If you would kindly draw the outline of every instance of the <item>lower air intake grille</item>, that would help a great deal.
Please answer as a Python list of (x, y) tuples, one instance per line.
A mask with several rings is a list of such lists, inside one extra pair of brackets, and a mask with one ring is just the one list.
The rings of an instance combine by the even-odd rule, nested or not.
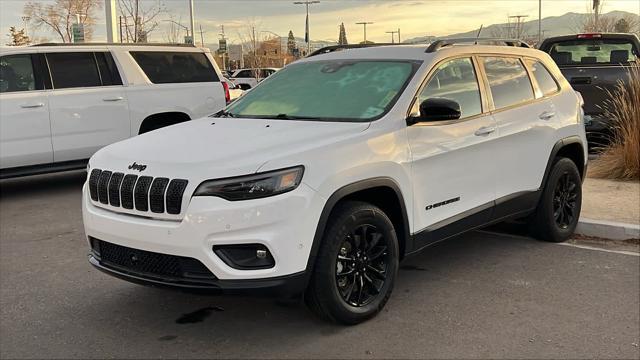
[(152, 252), (126, 247), (95, 239), (91, 239), (92, 246), (95, 254), (99, 257), (100, 263), (104, 266), (113, 268), (144, 276), (146, 276), (176, 279), (217, 279), (200, 261), (193, 258), (170, 255)]

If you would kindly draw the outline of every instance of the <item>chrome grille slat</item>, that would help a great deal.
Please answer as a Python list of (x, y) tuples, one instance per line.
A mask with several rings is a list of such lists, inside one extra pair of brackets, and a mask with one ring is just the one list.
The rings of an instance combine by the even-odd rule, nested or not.
[(182, 179), (171, 179), (164, 177), (141, 176), (99, 169), (92, 169), (88, 183), (91, 199), (95, 202), (113, 207), (152, 213), (159, 214), (165, 213), (178, 216), (182, 210), (183, 196), (189, 181)]

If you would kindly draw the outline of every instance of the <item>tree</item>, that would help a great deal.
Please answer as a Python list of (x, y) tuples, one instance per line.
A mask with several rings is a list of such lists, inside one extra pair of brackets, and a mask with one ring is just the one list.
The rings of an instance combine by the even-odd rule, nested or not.
[(338, 44), (341, 45), (347, 45), (348, 43), (346, 35), (346, 31), (345, 28), (344, 23), (342, 23), (339, 28), (340, 28), (339, 33), (339, 37)]
[(90, 40), (93, 34), (93, 27), (95, 24), (95, 12), (101, 8), (102, 0), (55, 0), (53, 3), (45, 5), (39, 2), (27, 2), (24, 7), (23, 13), (29, 20), (32, 29), (36, 29), (44, 27), (51, 31), (58, 36), (62, 42), (73, 42), (72, 25), (76, 23), (79, 16), (79, 22), (84, 26), (84, 35), (86, 40)]
[(31, 43), (31, 41), (29, 37), (25, 34), (25, 30), (24, 29), (18, 30), (15, 26), (11, 26), (9, 31), (9, 35), (7, 35), (11, 38), (11, 42), (6, 45), (12, 46), (16, 46), (27, 45)]
[(157, 17), (166, 12), (165, 4), (159, 1), (149, 6), (142, 6), (141, 0), (118, 0), (118, 5), (119, 11), (123, 19), (124, 31), (127, 37), (123, 41), (136, 43), (143, 42), (147, 42), (149, 34), (155, 30), (158, 26)]
[(630, 32), (631, 28), (631, 27), (628, 21), (625, 18), (621, 18), (614, 24), (615, 32), (620, 33), (626, 33)]
[(294, 55), (297, 44), (293, 33), (290, 29), (288, 36), (287, 42), (287, 46), (288, 54), (290, 55)]

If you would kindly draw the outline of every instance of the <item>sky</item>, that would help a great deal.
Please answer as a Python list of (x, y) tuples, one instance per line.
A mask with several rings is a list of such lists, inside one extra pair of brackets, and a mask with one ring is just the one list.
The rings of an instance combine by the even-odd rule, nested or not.
[[(378, 42), (389, 42), (392, 36), (386, 32), (401, 28), (402, 39), (428, 35), (440, 36), (476, 29), (482, 24), (506, 23), (508, 15), (529, 15), (527, 20), (538, 19), (538, 0), (387, 0), (321, 0), (320, 4), (310, 6), (310, 31), (312, 40), (337, 40), (339, 24), (344, 22), (349, 42), (359, 42), (363, 40), (363, 27), (354, 23), (365, 21), (374, 23), (367, 26), (367, 39)], [(305, 5), (294, 5), (292, 0), (194, 0), (196, 30), (202, 25), (204, 43), (217, 43), (222, 24), (230, 43), (238, 43), (245, 35), (251, 23), (259, 30), (271, 32), (285, 37), (291, 29), (297, 37), (304, 37), (305, 25)], [(0, 30), (4, 35), (1, 39), (3, 43), (8, 41), (8, 30), (10, 26), (22, 27), (22, 13), (26, 0), (0, 0)], [(561, 15), (568, 12), (586, 13), (590, 7), (591, 0), (542, 0), (543, 17)], [(167, 9), (161, 20), (172, 19), (188, 26), (188, 0), (140, 0), (141, 6), (146, 7), (160, 3)], [(602, 0), (604, 4), (603, 12), (622, 10), (637, 14), (640, 12), (640, 0)], [(106, 41), (105, 30), (104, 10), (98, 10), (94, 41)], [(162, 41), (167, 39), (170, 22), (162, 21), (159, 26), (150, 36), (150, 41)], [(52, 41), (55, 37), (44, 28), (37, 30), (27, 28), (28, 33), (37, 37), (47, 37)], [(196, 31), (196, 43), (200, 41), (200, 34)], [(43, 3), (50, 3), (54, 0), (39, 0)], [(264, 38), (268, 33), (261, 33)]]

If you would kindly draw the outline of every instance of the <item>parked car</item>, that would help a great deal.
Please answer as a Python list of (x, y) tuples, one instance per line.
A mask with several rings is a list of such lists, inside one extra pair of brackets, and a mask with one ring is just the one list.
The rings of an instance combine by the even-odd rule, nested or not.
[(228, 98), (220, 81), (220, 73), (208, 50), (190, 47), (137, 45), (61, 45), (0, 48), (0, 178), (82, 168), (93, 153), (103, 146), (166, 126), (215, 113), (224, 107)]
[(604, 103), (609, 97), (608, 93), (614, 89), (619, 81), (628, 82), (628, 74), (630, 63), (637, 62), (640, 57), (640, 41), (635, 34), (607, 34), (591, 33), (554, 37), (548, 38), (541, 43), (540, 50), (549, 53), (575, 90), (579, 91), (584, 98), (585, 106), (585, 124), (587, 132), (587, 137), (591, 148), (596, 150), (608, 144), (611, 137), (611, 119), (604, 117)]
[(224, 76), (223, 80), (227, 85), (227, 89), (229, 93), (229, 102), (233, 101), (243, 95), (244, 91), (230, 79)]
[(226, 292), (254, 291), (278, 295), (304, 293), (305, 302), (321, 317), (347, 324), (359, 323), (379, 313), (391, 295), (401, 259), (432, 244), (472, 229), (514, 218), (525, 218), (537, 238), (554, 242), (565, 241), (574, 231), (581, 211), (581, 182), (586, 170), (586, 142), (580, 98), (547, 54), (524, 47), (475, 45), (447, 46), (457, 42), (449, 40), (428, 46), (388, 46), (346, 50), (309, 57), (289, 65), (215, 115), (110, 145), (97, 152), (90, 161), (90, 175), (83, 189), (83, 216), (92, 265), (110, 275), (144, 284)]
[(274, 73), (280, 69), (274, 68), (262, 68), (258, 69), (239, 69), (233, 72), (231, 78), (237, 86), (244, 90), (248, 90), (254, 87), (261, 81)]

